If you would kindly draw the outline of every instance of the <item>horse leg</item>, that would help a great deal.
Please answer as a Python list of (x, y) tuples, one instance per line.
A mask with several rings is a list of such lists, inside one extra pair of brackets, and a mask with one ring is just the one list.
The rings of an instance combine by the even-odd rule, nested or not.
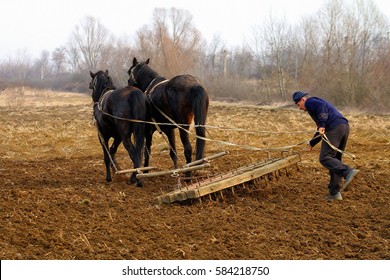
[[(202, 159), (204, 157), (205, 141), (204, 139), (197, 138), (196, 141), (196, 160)], [(205, 138), (206, 134), (206, 131), (204, 126), (196, 126), (195, 131), (196, 129), (196, 135), (199, 137)]]
[[(186, 162), (187, 164), (191, 162), (192, 158), (192, 148), (191, 144), (189, 140), (189, 136), (187, 132), (181, 129), (180, 130), (180, 136), (184, 149), (184, 153), (186, 160)], [(186, 173), (186, 177), (191, 177), (191, 171), (187, 171)], [(184, 129), (188, 130), (189, 128), (189, 126), (183, 126)]]
[[(145, 136), (144, 132), (145, 132), (144, 124), (138, 123), (139, 124), (134, 124), (134, 133), (133, 131), (134, 139), (134, 146), (133, 144), (134, 152), (134, 168), (139, 168), (141, 165), (142, 157), (142, 153), (144, 148)], [(138, 187), (142, 187), (142, 181), (136, 177), (137, 173), (138, 172), (134, 172), (132, 176), (134, 181), (135, 179), (136, 181), (136, 186)]]
[[(119, 168), (115, 158), (116, 153), (119, 146), (122, 141), (120, 138), (114, 138), (114, 141), (109, 150), (113, 164), (117, 167), (115, 168)], [(118, 171), (116, 170), (114, 169), (114, 171)], [(112, 168), (114, 167), (112, 166), (111, 166)]]
[(103, 139), (103, 136), (99, 136), (99, 140), (101, 144), (103, 150), (105, 167), (106, 169), (106, 182), (108, 183), (112, 181), (111, 175), (110, 164), (110, 159), (108, 153), (108, 141), (107, 139)]
[[(134, 168), (139, 168), (140, 166), (140, 154), (138, 157), (136, 154), (136, 148), (132, 142), (131, 139), (131, 134), (127, 136), (126, 136), (122, 139), (123, 143), (124, 146), (127, 151), (130, 158), (133, 163)], [(136, 172), (133, 172), (130, 177), (129, 184), (133, 184), (136, 183), (137, 187), (142, 187), (142, 182), (136, 178)]]
[[(155, 130), (151, 129), (150, 130), (149, 126), (145, 133), (145, 143), (144, 160), (144, 167), (148, 167), (149, 166), (149, 162), (151, 153), (151, 149), (153, 134)], [(145, 171), (146, 174), (149, 171)]]
[(179, 168), (178, 167), (177, 162), (177, 156), (175, 140), (175, 136), (174, 129), (172, 128), (168, 128), (162, 131), (167, 135), (170, 147), (170, 156), (173, 162), (174, 168), (175, 169)]

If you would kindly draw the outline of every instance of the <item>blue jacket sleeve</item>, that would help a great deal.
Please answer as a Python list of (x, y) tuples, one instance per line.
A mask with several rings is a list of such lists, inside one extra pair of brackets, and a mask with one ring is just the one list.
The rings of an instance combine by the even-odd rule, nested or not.
[(309, 145), (312, 147), (313, 147), (320, 142), (322, 138), (321, 137), (317, 137), (319, 134), (318, 130), (314, 135), (312, 139), (309, 141)]

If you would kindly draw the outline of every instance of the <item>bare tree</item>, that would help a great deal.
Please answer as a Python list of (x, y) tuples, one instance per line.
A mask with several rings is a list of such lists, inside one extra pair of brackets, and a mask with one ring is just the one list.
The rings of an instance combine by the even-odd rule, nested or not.
[(265, 41), (263, 38), (262, 30), (260, 26), (252, 26), (252, 36), (251, 41), (247, 42), (247, 46), (255, 60), (255, 68), (254, 70), (258, 75), (264, 89), (266, 97), (269, 101), (271, 97), (272, 85), (272, 78), (271, 71), (268, 71), (269, 67), (271, 63), (267, 53), (266, 52), (266, 46)]
[(220, 36), (216, 35), (215, 35), (212, 40), (207, 49), (207, 54), (205, 64), (204, 66), (209, 69), (213, 72), (217, 71), (218, 73), (222, 69), (221, 65), (223, 65), (223, 59), (221, 55), (223, 51), (227, 49), (226, 45), (223, 42)]
[(64, 72), (64, 66), (66, 62), (66, 48), (64, 47), (57, 47), (52, 53), (52, 59), (54, 63), (55, 67), (55, 71), (56, 75), (59, 75), (63, 70)]
[[(285, 19), (278, 20), (270, 14), (262, 27), (253, 28), (253, 41), (249, 46), (257, 60), (257, 64), (258, 64), (262, 73), (262, 79), (264, 79), (266, 87), (268, 87), (267, 91), (274, 89), (273, 84), (276, 83), (277, 90), (279, 95), (282, 100), (286, 100), (287, 94), (286, 86), (289, 80), (289, 71), (294, 65), (293, 53), (294, 47), (291, 34), (292, 32), (291, 26), (287, 23)], [(268, 79), (269, 75), (273, 83)]]
[(130, 62), (129, 57), (134, 56), (134, 50), (130, 43), (124, 38), (116, 41), (115, 45), (111, 45), (108, 50), (109, 56), (108, 54), (106, 62), (106, 67), (102, 67), (109, 69), (112, 76), (117, 83), (127, 84), (128, 76), (127, 71), (131, 65)]
[(172, 8), (169, 10), (162, 8), (155, 8), (153, 15), (153, 21), (151, 26), (143, 26), (137, 33), (138, 48), (137, 52), (146, 55), (143, 57), (151, 57), (153, 62), (158, 71), (164, 73), (164, 75), (171, 76), (183, 72), (192, 72), (196, 67), (197, 60), (202, 44), (200, 33), (194, 26), (192, 16), (188, 11)]
[(294, 76), (296, 88), (301, 88), (312, 89), (315, 85), (319, 76), (322, 76), (322, 66), (319, 62), (321, 57), (322, 48), (320, 42), (319, 23), (316, 16), (312, 16), (302, 20), (298, 27), (295, 30), (294, 38), (295, 54), (295, 67)]
[(81, 72), (87, 68), (83, 66), (86, 64), (83, 64), (81, 54), (75, 41), (73, 40), (69, 40), (68, 43), (66, 51), (67, 63), (69, 65), (69, 69), (72, 73), (77, 72)]
[(137, 45), (136, 53), (135, 55), (146, 59), (147, 58), (151, 58), (152, 61), (157, 62), (158, 52), (161, 46), (155, 46), (156, 39), (154, 38), (155, 36), (152, 29), (148, 28), (150, 27), (146, 25), (143, 25), (136, 33), (136, 47)]
[(368, 91), (372, 90), (371, 86), (378, 75), (373, 69), (379, 59), (378, 55), (385, 57), (389, 46), (386, 38), (389, 26), (385, 19), (371, 0), (356, 0), (351, 8), (343, 5), (345, 3), (340, 0), (329, 0), (320, 11), (319, 19), (323, 51), (322, 52), (322, 79), (317, 81), (319, 86), (323, 88), (325, 93), (330, 94), (336, 103), (341, 105), (354, 104), (361, 101)]
[(14, 66), (16, 67), (18, 75), (18, 82), (22, 85), (26, 84), (25, 83), (28, 71), (31, 69), (31, 56), (28, 52), (27, 50), (19, 50), (17, 53), (16, 60), (15, 58)]
[(46, 50), (45, 50), (41, 52), (41, 54), (40, 58), (36, 61), (36, 65), (39, 71), (40, 75), (40, 80), (44, 80), (49, 70), (50, 57), (50, 53)]
[(92, 69), (97, 69), (102, 60), (102, 56), (105, 51), (106, 50), (109, 36), (109, 32), (100, 22), (100, 21), (92, 17), (88, 16), (81, 21), (79, 25), (76, 26), (69, 40), (68, 47), (68, 54), (71, 58), (71, 62), (77, 65), (78, 70)]
[(1, 63), (0, 68), (0, 79), (3, 84), (2, 87), (6, 87), (8, 84), (22, 86), (20, 93), (23, 94), (24, 92), (23, 86), (26, 84), (28, 76), (32, 71), (31, 56), (26, 49), (18, 50), (15, 56), (11, 57), (11, 56), (6, 59)]

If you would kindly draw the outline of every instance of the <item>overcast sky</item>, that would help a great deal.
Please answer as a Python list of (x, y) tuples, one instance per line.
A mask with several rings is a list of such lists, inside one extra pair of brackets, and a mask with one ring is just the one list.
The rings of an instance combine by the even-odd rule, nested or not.
[[(187, 10), (193, 15), (194, 24), (208, 42), (217, 34), (230, 46), (241, 46), (245, 39), (251, 35), (251, 27), (262, 24), (265, 18), (271, 14), (279, 18), (284, 17), (290, 23), (294, 23), (306, 16), (315, 14), (327, 1), (323, 0), (239, 0), (235, 1), (217, 0), (70, 0), (8, 0), (1, 3), (0, 29), (1, 38), (0, 43), (0, 59), (14, 56), (19, 51), (26, 51), (34, 57), (38, 57), (43, 50), (51, 51), (58, 47), (65, 44), (74, 28), (83, 19), (87, 16), (91, 16), (97, 19), (110, 31), (119, 37), (124, 36), (131, 38), (140, 27), (151, 22), (154, 8), (169, 8), (174, 7)], [(390, 19), (390, 6), (387, 0), (374, 0), (382, 12)]]

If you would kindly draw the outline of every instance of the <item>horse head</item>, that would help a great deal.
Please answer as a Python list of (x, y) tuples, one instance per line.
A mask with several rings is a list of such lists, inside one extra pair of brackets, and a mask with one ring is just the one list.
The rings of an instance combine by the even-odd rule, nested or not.
[(93, 90), (92, 93), (92, 98), (94, 102), (98, 102), (102, 94), (108, 90), (115, 89), (115, 87), (113, 84), (112, 78), (108, 75), (108, 70), (104, 71), (106, 72), (100, 70), (99, 72), (94, 73), (90, 71), (90, 75), (92, 79), (92, 80), (89, 85), (89, 88)]
[[(134, 57), (132, 65), (127, 72), (129, 74), (128, 85), (138, 87), (142, 89), (142, 85), (145, 73), (154, 72), (153, 70), (148, 67), (146, 67), (149, 63), (150, 59), (149, 58), (144, 62), (138, 62), (136, 58)], [(144, 71), (147, 70), (149, 71)]]

